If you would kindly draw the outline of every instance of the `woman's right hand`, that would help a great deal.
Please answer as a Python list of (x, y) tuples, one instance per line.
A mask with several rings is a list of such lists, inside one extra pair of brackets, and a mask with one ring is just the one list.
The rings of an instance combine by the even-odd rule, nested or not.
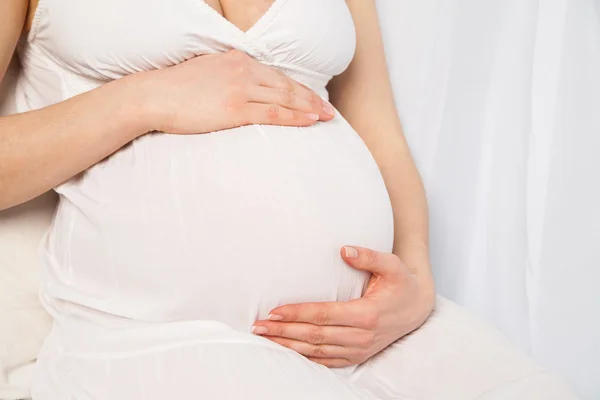
[(172, 67), (138, 74), (135, 79), (143, 79), (144, 95), (142, 116), (148, 129), (176, 134), (186, 134), (205, 133), (251, 124), (268, 124), (294, 126), (309, 126), (318, 120), (327, 121), (332, 119), (335, 113), (333, 107), (313, 91), (290, 78), (274, 68), (262, 64), (240, 51), (234, 50), (225, 53), (199, 56)]

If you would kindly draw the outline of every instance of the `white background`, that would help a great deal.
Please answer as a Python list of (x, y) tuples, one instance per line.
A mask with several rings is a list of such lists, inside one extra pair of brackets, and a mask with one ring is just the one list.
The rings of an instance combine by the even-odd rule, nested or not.
[(510, 338), (544, 364), (566, 375), (584, 399), (600, 399), (600, 160), (600, 0), (378, 0), (378, 4), (398, 108), (415, 158), (424, 178), (430, 201), (433, 261), (439, 292), (488, 318)]

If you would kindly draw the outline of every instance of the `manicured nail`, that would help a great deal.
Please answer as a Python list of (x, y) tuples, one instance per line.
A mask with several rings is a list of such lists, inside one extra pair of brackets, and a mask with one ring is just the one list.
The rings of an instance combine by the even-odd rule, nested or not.
[(283, 320), (283, 316), (275, 314), (269, 314), (268, 317), (269, 320), (275, 321), (279, 321)]
[(266, 327), (262, 326), (253, 326), (252, 329), (252, 333), (259, 335), (267, 334), (268, 330)]
[(319, 115), (314, 113), (306, 113), (306, 117), (311, 120), (315, 121), (319, 120)]
[(358, 251), (356, 248), (349, 246), (344, 246), (345, 254), (347, 258), (358, 258)]
[(322, 107), (324, 112), (330, 115), (334, 116), (335, 114), (335, 108), (328, 102), (324, 100), (323, 101)]

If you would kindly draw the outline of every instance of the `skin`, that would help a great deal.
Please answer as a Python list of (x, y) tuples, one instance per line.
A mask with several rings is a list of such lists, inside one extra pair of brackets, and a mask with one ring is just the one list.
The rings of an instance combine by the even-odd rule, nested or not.
[(204, 0), (206, 3), (243, 31), (247, 31), (271, 6), (274, 0), (253, 0), (249, 1), (231, 0)]
[[(316, 93), (274, 69), (263, 65), (237, 50), (224, 53), (198, 57), (169, 68), (134, 74), (54, 105), (30, 112), (0, 118), (0, 210), (22, 203), (43, 193), (78, 174), (114, 152), (132, 140), (153, 130), (179, 134), (199, 134), (249, 124), (269, 124), (303, 126), (314, 124), (317, 119), (327, 121), (333, 119), (333, 110)], [(4, 75), (26, 21), (32, 19), (33, 5), (29, 8), (27, 0), (1, 0), (0, 8), (0, 78)]]
[(435, 290), (430, 267), (428, 248), (428, 209), (423, 185), (408, 148), (395, 107), (374, 0), (346, 0), (355, 21), (357, 33), (357, 51), (349, 69), (329, 83), (330, 100), (364, 140), (381, 170), (393, 206), (395, 238), (392, 255), (361, 248), (358, 259), (349, 259), (342, 248), (341, 255), (350, 267), (370, 271), (373, 275), (366, 292), (361, 299), (345, 303), (315, 303), (288, 305), (271, 310), (271, 320), (255, 322), (254, 332), (301, 353), (316, 362), (331, 367), (340, 367), (362, 363), (395, 341), (421, 326), (434, 308)]
[[(153, 130), (177, 134), (203, 133), (253, 123), (305, 126), (315, 123), (315, 117), (326, 122), (333, 117), (330, 107), (311, 90), (239, 52), (232, 51), (222, 54), (201, 56), (169, 68), (135, 74), (49, 107), (0, 119), (0, 210), (26, 201), (67, 180), (116, 151), (132, 140)], [(350, 267), (368, 271), (373, 274), (363, 298), (343, 303), (311, 303), (282, 306), (271, 311), (270, 320), (256, 322), (254, 332), (301, 353), (320, 364), (337, 367), (361, 363), (421, 325), (433, 309), (435, 291), (429, 265), (427, 207), (422, 183), (407, 146), (396, 111), (386, 66), (374, 0), (347, 0), (357, 28), (357, 53), (348, 70), (329, 84), (331, 101), (358, 132), (373, 155), (381, 171), (393, 205), (395, 232), (393, 254), (385, 254), (356, 246), (343, 248), (340, 254)], [(31, 26), (36, 0), (2, 0), (0, 6), (0, 78), (4, 75), (19, 36)], [(245, 31), (271, 6), (273, 0), (255, 0), (250, 3), (237, 0), (206, 0), (207, 4)]]

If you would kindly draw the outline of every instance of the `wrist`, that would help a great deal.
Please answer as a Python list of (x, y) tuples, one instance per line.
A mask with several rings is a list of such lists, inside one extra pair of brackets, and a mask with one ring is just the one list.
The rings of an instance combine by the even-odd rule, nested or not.
[(155, 121), (156, 114), (153, 109), (151, 100), (152, 98), (151, 81), (148, 77), (148, 72), (143, 72), (131, 75), (114, 82), (116, 85), (116, 98), (121, 99), (119, 108), (116, 112), (116, 117), (120, 119), (124, 127), (124, 131), (131, 135), (130, 141), (149, 132), (155, 130), (157, 125)]
[(394, 245), (393, 253), (399, 257), (401, 261), (405, 264), (413, 275), (417, 277), (431, 277), (431, 270), (430, 265), (429, 250), (427, 245), (419, 241), (417, 242), (410, 242), (406, 241), (403, 243)]
[(428, 302), (432, 309), (435, 302), (436, 292), (435, 282), (432, 273), (428, 272), (415, 277), (421, 289), (423, 295), (424, 301)]
[(421, 288), (421, 292), (425, 298), (427, 298), (433, 302), (435, 299), (436, 289), (431, 267), (428, 247), (423, 242), (410, 245), (406, 244), (400, 248), (395, 249), (394, 254), (396, 254), (409, 270), (416, 280)]

